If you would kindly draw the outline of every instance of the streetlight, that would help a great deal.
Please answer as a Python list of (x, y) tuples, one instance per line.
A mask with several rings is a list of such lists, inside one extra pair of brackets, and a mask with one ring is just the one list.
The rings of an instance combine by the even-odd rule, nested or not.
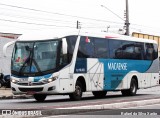
[(116, 16), (120, 19), (124, 21), (124, 19), (119, 16), (119, 15), (115, 13), (111, 10), (105, 6), (103, 5), (100, 6), (106, 9)]
[(126, 30), (125, 35), (129, 35), (129, 24), (130, 26), (129, 19), (129, 13), (128, 0), (126, 0), (126, 9), (125, 16), (125, 20), (119, 16), (119, 15), (115, 13), (111, 10), (105, 6), (103, 5), (100, 6), (106, 9), (116, 16), (117, 17), (125, 22), (125, 26), (124, 26)]

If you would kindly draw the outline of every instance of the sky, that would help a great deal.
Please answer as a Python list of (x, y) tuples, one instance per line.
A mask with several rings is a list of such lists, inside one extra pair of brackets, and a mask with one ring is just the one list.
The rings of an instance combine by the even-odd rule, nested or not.
[[(123, 29), (124, 24), (124, 20), (125, 0), (0, 0), (0, 32), (13, 33), (24, 34), (22, 33), (43, 30), (53, 30), (58, 28), (67, 29), (75, 29), (77, 21), (79, 21), (81, 25), (81, 28), (86, 29), (97, 29), (103, 31), (116, 32), (120, 29)], [(129, 11), (130, 33), (134, 31), (139, 32), (144, 32), (146, 33), (160, 35), (159, 31), (160, 29), (160, 14), (157, 12), (160, 11), (160, 0), (129, 0)], [(106, 7), (102, 7), (102, 5)]]

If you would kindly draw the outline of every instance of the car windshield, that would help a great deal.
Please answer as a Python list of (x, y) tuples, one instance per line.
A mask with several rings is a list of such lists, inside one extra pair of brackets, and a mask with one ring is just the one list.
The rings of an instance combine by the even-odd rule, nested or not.
[(28, 73), (32, 74), (37, 73), (41, 73), (46, 71), (50, 71), (51, 70), (56, 69), (56, 65), (57, 59), (59, 53), (58, 52), (58, 48), (60, 45), (60, 41), (56, 40), (53, 41), (49, 40), (51, 41), (47, 41), (25, 42), (17, 42), (15, 45), (12, 57), (12, 62), (11, 67), (12, 71), (16, 72), (20, 74)]

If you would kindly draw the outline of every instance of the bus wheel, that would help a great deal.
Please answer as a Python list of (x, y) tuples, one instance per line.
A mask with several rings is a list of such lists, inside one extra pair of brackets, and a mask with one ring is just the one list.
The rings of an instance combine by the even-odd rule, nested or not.
[(70, 99), (73, 100), (81, 100), (82, 96), (82, 86), (81, 82), (77, 81), (76, 84), (75, 88), (75, 92), (70, 94), (69, 95)]
[(92, 92), (95, 97), (98, 98), (102, 98), (106, 96), (107, 92), (108, 91), (94, 91)]
[(34, 98), (39, 102), (42, 102), (46, 99), (47, 95), (43, 94), (34, 94)]
[(137, 82), (133, 77), (130, 84), (130, 89), (126, 90), (122, 90), (121, 93), (122, 91), (122, 95), (127, 96), (132, 96), (136, 95), (138, 87), (137, 84)]

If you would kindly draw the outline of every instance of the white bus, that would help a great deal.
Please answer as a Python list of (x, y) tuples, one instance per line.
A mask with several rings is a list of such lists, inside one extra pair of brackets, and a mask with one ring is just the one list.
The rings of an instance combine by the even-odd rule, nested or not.
[[(26, 35), (22, 35), (15, 43), (11, 61), (11, 86), (13, 94), (32, 94), (36, 100), (40, 102), (44, 101), (47, 95), (55, 95), (60, 94), (65, 95), (69, 95), (72, 100), (81, 100), (83, 92), (92, 92), (95, 97), (104, 97), (108, 91), (121, 91), (123, 95), (136, 95), (137, 90), (141, 88), (146, 88), (158, 85), (159, 83), (159, 62), (157, 44), (154, 40), (143, 39), (135, 38), (127, 36), (115, 34), (88, 32), (78, 32), (78, 29), (76, 32), (66, 33), (61, 32), (55, 33), (56, 32), (46, 33), (35, 33)], [(3, 49), (4, 53), (6, 53), (6, 49), (11, 43), (5, 45)]]

